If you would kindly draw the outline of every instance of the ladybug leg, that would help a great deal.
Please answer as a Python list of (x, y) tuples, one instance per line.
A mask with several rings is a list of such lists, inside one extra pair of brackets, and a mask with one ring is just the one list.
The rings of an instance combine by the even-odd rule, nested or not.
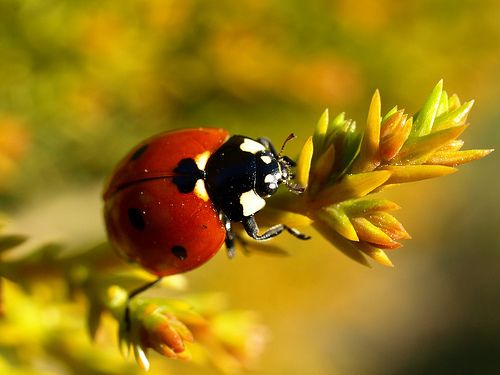
[(226, 233), (225, 238), (225, 244), (228, 258), (232, 259), (235, 255), (235, 236), (234, 232), (232, 228), (232, 224), (228, 217), (223, 213), (221, 211), (220, 216), (221, 220), (223, 223), (225, 230)]
[(127, 332), (129, 332), (131, 327), (130, 312), (130, 303), (133, 298), (139, 294), (149, 289), (158, 283), (162, 280), (162, 277), (160, 277), (155, 280), (146, 284), (143, 285), (138, 288), (133, 290), (129, 293), (125, 308), (124, 317), (125, 328)]
[(289, 227), (284, 224), (279, 224), (272, 227), (267, 230), (263, 233), (259, 235), (259, 229), (255, 220), (254, 216), (244, 217), (242, 221), (245, 230), (249, 236), (256, 240), (266, 240), (274, 237), (280, 234), (285, 230), (291, 234), (299, 239), (303, 240), (307, 240), (311, 238), (311, 237), (298, 231), (297, 229)]

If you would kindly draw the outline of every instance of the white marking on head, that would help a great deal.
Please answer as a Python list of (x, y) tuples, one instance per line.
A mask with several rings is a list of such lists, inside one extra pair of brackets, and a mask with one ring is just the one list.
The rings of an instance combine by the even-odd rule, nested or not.
[(261, 158), (262, 161), (267, 164), (270, 164), (272, 160), (270, 156), (266, 155), (262, 155)]
[(271, 183), (276, 181), (274, 175), (270, 174), (269, 174), (265, 176), (264, 182), (267, 183)]
[(194, 194), (201, 199), (206, 202), (210, 199), (206, 190), (204, 181), (202, 179), (198, 179), (195, 185), (194, 190)]
[(242, 151), (249, 152), (255, 154), (260, 151), (265, 151), (265, 147), (260, 143), (248, 138), (245, 138), (243, 143), (239, 146)]
[(197, 166), (199, 170), (204, 170), (210, 156), (210, 151), (206, 151), (202, 153), (195, 156), (194, 159)]
[(254, 190), (250, 190), (240, 195), (240, 203), (243, 209), (243, 216), (247, 217), (253, 215), (264, 207), (266, 203), (264, 199), (257, 195)]

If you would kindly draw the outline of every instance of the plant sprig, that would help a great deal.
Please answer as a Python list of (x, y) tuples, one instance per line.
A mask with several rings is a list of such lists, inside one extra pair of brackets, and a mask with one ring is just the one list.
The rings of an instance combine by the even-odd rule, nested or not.
[(381, 101), (378, 90), (374, 93), (368, 112), (367, 121), (361, 125), (349, 119), (342, 113), (330, 120), (328, 109), (320, 117), (313, 135), (306, 140), (297, 161), (296, 181), (305, 188), (305, 193), (299, 197), (281, 194), (271, 201), (274, 218), (279, 217), (284, 222), (290, 220), (296, 224), (311, 225), (337, 248), (360, 263), (368, 265), (366, 256), (385, 266), (393, 266), (385, 251), (401, 247), (400, 241), (411, 238), (403, 226), (390, 212), (399, 208), (395, 203), (368, 196), (388, 186), (447, 175), (457, 171), (456, 166), (487, 156), (493, 149), (461, 150), (464, 142), (458, 138), (467, 127), (467, 118), (474, 101), (461, 103), (457, 95), (448, 96), (441, 79), (434, 88), (418, 113), (411, 117), (396, 106), (382, 116)]

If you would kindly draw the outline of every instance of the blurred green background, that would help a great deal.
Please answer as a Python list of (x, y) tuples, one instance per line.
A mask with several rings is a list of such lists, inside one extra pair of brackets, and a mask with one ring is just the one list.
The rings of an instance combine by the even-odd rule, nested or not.
[[(167, 129), (205, 125), (227, 128), (231, 132), (254, 136), (267, 135), (278, 144), (293, 130), (300, 138), (288, 147), (292, 155), (297, 152), (326, 106), (334, 114), (344, 111), (355, 120), (363, 122), (373, 90), (380, 88), (384, 112), (396, 104), (413, 114), (439, 79), (444, 78), (447, 91), (476, 101), (465, 138), (467, 148), (498, 148), (500, 137), (500, 1), (408, 0), (359, 1), (171, 0), (78, 0), (72, 1), (0, 0), (0, 209), (10, 217), (12, 230), (31, 235), (34, 242), (56, 239), (76, 249), (103, 239), (100, 194), (102, 182), (118, 159), (141, 139)], [(386, 194), (405, 208), (396, 215), (415, 238), (391, 256), (397, 268), (388, 269), (377, 266), (370, 270), (352, 262), (319, 237), (304, 245), (284, 235), (275, 242), (291, 251), (292, 257), (284, 258), (255, 255), (228, 261), (222, 251), (206, 266), (189, 274), (192, 291), (225, 291), (233, 307), (259, 311), (262, 321), (270, 327), (271, 339), (254, 374), (400, 374), (493, 373), (500, 368), (500, 242), (497, 236), (500, 220), (498, 157), (496, 153), (484, 160), (463, 167), (457, 175), (390, 190)], [(211, 369), (183, 363), (170, 365), (177, 374), (216, 373)]]

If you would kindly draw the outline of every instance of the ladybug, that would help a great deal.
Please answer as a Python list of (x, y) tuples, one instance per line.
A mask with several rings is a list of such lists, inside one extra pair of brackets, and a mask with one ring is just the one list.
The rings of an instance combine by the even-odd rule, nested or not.
[(247, 234), (255, 240), (267, 240), (286, 230), (297, 238), (305, 240), (311, 238), (283, 224), (278, 224), (261, 233), (253, 215), (266, 205), (265, 199), (273, 195), (282, 183), (295, 193), (300, 193), (304, 190), (294, 183), (291, 169), (296, 164), (289, 158), (278, 153), (267, 138), (253, 139), (239, 135), (230, 136), (225, 129), (198, 128), (173, 131), (160, 134), (141, 143), (131, 150), (117, 166), (108, 182), (103, 195), (105, 224), (111, 244), (125, 258), (140, 264), (144, 268), (159, 277), (185, 272), (200, 266), (211, 258), (225, 242), (229, 258), (234, 255), (235, 239), (232, 224), (240, 221)]

